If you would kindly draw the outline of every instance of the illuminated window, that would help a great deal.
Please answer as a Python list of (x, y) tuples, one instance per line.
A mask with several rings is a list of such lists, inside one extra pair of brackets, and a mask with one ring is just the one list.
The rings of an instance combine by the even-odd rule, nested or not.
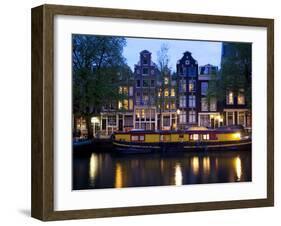
[(168, 97), (169, 95), (169, 93), (168, 89), (165, 89), (164, 93), (165, 97)]
[(195, 141), (199, 140), (199, 134), (191, 134), (190, 136), (190, 140), (194, 140)]
[(123, 105), (122, 107), (122, 101), (118, 101), (118, 109), (122, 109)]
[(129, 99), (129, 110), (133, 110), (133, 100), (131, 99)]
[(129, 103), (127, 99), (126, 98), (123, 102), (123, 108), (126, 110), (128, 110), (129, 106), (128, 107)]
[(126, 94), (127, 96), (128, 92), (128, 87), (123, 87), (123, 94)]
[(169, 108), (169, 104), (166, 104), (165, 107), (166, 110), (170, 109)]
[(158, 97), (161, 97), (161, 91), (158, 92)]
[(231, 91), (229, 91), (227, 96), (227, 100), (226, 100), (228, 105), (230, 105), (234, 104), (234, 99), (233, 92)]
[(175, 89), (173, 87), (171, 90), (171, 96), (174, 97), (175, 95)]
[(119, 94), (122, 94), (122, 86), (120, 86), (119, 89)]
[(195, 91), (195, 81), (191, 80), (189, 80), (189, 92), (191, 92)]
[(140, 135), (142, 136), (139, 136), (139, 140), (142, 141), (146, 140), (145, 139), (144, 135)]
[(202, 136), (203, 140), (209, 140), (209, 134), (203, 134)]
[(164, 84), (167, 85), (168, 85), (169, 81), (169, 80), (166, 76), (164, 79)]
[(240, 89), (238, 93), (238, 104), (240, 105), (244, 105), (245, 103), (245, 99), (244, 90), (242, 89)]
[(131, 140), (134, 141), (138, 141), (139, 140), (139, 136), (131, 136)]
[(174, 109), (172, 110), (176, 109), (176, 107), (175, 103), (172, 103), (171, 105), (171, 109)]

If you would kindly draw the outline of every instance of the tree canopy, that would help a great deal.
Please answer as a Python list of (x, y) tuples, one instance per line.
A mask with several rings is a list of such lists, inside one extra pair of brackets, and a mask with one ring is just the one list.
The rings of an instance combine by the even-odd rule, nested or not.
[(208, 95), (210, 97), (216, 97), (220, 101), (225, 101), (226, 95), (230, 89), (236, 96), (242, 89), (245, 93), (246, 102), (249, 108), (251, 108), (251, 90), (252, 80), (251, 65), (252, 59), (251, 44), (247, 43), (227, 43), (228, 53), (222, 55), (221, 68), (218, 74), (214, 74), (209, 84)]
[(73, 114), (83, 115), (97, 113), (100, 111), (102, 106), (108, 104), (112, 101), (118, 99), (118, 82), (121, 76), (127, 73), (130, 73), (130, 69), (126, 64), (126, 60), (122, 55), (123, 49), (126, 44), (125, 38), (117, 37), (98, 36), (86, 35), (73, 35), (72, 39), (73, 49), (72, 53), (73, 75)]

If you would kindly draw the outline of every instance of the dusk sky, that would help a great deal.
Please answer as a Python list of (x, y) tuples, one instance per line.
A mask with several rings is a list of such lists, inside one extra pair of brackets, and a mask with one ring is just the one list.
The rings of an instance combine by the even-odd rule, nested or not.
[(127, 44), (124, 49), (123, 54), (132, 70), (134, 69), (134, 65), (139, 61), (139, 54), (142, 50), (146, 49), (152, 53), (152, 61), (157, 63), (157, 52), (160, 50), (162, 43), (167, 43), (169, 47), (170, 64), (172, 71), (176, 71), (176, 64), (178, 60), (182, 57), (184, 52), (187, 51), (191, 52), (193, 57), (198, 61), (198, 65), (201, 66), (209, 63), (210, 64), (220, 67), (221, 54), (221, 50), (222, 42), (197, 41), (177, 40), (158, 39), (138, 38), (126, 38)]

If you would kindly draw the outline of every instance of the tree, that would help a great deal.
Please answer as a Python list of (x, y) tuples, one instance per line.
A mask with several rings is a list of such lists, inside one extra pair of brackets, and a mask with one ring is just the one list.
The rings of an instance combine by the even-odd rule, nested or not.
[(85, 117), (89, 137), (92, 137), (92, 132), (90, 119), (94, 114), (98, 114), (104, 105), (108, 104), (118, 98), (118, 72), (127, 65), (124, 58), (122, 55), (123, 49), (126, 44), (125, 38), (87, 35), (72, 35), (72, 46), (73, 92), (73, 111), (74, 117)]
[(161, 85), (158, 91), (157, 105), (161, 107), (159, 107), (160, 123), (160, 129), (162, 129), (162, 108), (164, 108), (165, 103), (165, 99), (166, 99), (164, 94), (165, 88), (165, 80), (164, 82), (165, 76), (170, 82), (171, 80), (171, 68), (169, 64), (170, 60), (170, 56), (168, 55), (169, 47), (167, 43), (163, 43), (160, 48), (160, 49), (157, 53), (157, 59), (159, 72), (159, 76), (158, 80), (161, 84)]
[(223, 43), (228, 48), (228, 52), (222, 55), (220, 73), (212, 75), (212, 78), (209, 84), (208, 97), (216, 97), (220, 101), (225, 101), (226, 95), (230, 90), (236, 95), (242, 90), (244, 90), (246, 102), (248, 107), (251, 108), (251, 88), (252, 82), (251, 64), (252, 60), (251, 49), (251, 45), (247, 43)]

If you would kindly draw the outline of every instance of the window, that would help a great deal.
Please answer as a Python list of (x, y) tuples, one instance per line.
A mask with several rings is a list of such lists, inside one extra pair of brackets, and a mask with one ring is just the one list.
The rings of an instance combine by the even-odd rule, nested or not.
[(210, 111), (216, 111), (217, 109), (217, 105), (216, 98), (212, 97), (211, 99), (210, 97)]
[(128, 87), (123, 87), (123, 94), (128, 95)]
[(137, 80), (137, 82), (136, 87), (140, 87), (140, 80)]
[(139, 140), (139, 136), (131, 136), (131, 140), (134, 141), (138, 141)]
[(176, 106), (174, 102), (171, 103), (171, 108), (172, 110), (176, 109)]
[(143, 87), (148, 87), (149, 86), (148, 81), (149, 80), (143, 80)]
[(189, 123), (196, 123), (196, 112), (194, 111), (189, 111)]
[(196, 102), (195, 104), (196, 100), (196, 97), (194, 95), (190, 95), (189, 98), (189, 107), (193, 108), (194, 107), (196, 106)]
[(228, 105), (233, 105), (234, 103), (234, 99), (233, 92), (231, 91), (229, 91), (227, 96), (226, 101)]
[(171, 96), (174, 97), (175, 95), (175, 89), (173, 87), (171, 90)]
[(122, 86), (120, 86), (119, 89), (119, 94), (122, 94)]
[(190, 136), (190, 140), (194, 140), (195, 141), (199, 140), (199, 134), (191, 134)]
[(129, 103), (127, 99), (126, 98), (123, 102), (123, 108), (126, 110), (128, 110), (129, 106), (128, 107)]
[(108, 125), (111, 126), (116, 126), (116, 116), (108, 116)]
[(200, 123), (199, 126), (203, 126), (208, 127), (210, 126), (210, 116), (208, 115), (199, 115), (200, 119)]
[(207, 95), (208, 86), (208, 82), (202, 82), (201, 85), (201, 95)]
[(122, 101), (118, 101), (118, 108), (119, 110), (122, 109), (123, 105), (122, 106)]
[(188, 67), (187, 71), (188, 69), (188, 76), (191, 77), (196, 77), (196, 67)]
[(184, 80), (180, 80), (179, 89), (180, 92), (186, 92), (186, 80), (182, 79)]
[(168, 85), (169, 81), (168, 77), (165, 77), (164, 80), (164, 84), (167, 85)]
[(209, 134), (203, 134), (202, 137), (203, 140), (209, 140)]
[(146, 93), (143, 93), (143, 101), (146, 102), (147, 102), (149, 98), (148, 97), (148, 93), (144, 92)]
[(182, 111), (181, 110), (179, 119), (180, 123), (186, 123), (186, 112)]
[(169, 96), (169, 90), (166, 88), (164, 92), (164, 96), (167, 97)]
[(168, 110), (169, 110), (169, 104), (167, 104), (169, 103), (165, 104), (165, 109)]
[(234, 112), (228, 112), (226, 113), (227, 115), (227, 125), (234, 125)]
[(245, 112), (238, 112), (238, 124), (241, 125), (245, 126)]
[(148, 64), (148, 61), (145, 57), (143, 60), (143, 64), (146, 65)]
[(133, 87), (131, 85), (129, 88), (129, 96), (133, 96)]
[(125, 115), (124, 118), (124, 126), (128, 127), (132, 127), (133, 125), (133, 116)]
[(245, 99), (244, 90), (242, 89), (240, 89), (238, 93), (238, 105), (244, 105), (245, 103)]
[(151, 87), (154, 87), (155, 85), (155, 81), (153, 80), (151, 80)]
[(143, 68), (142, 73), (144, 75), (148, 75), (148, 68)]
[(162, 92), (161, 94), (161, 88), (158, 93), (158, 97), (161, 97)]
[(187, 59), (185, 62), (186, 65), (189, 65), (190, 63), (189, 59), (188, 61)]
[(170, 126), (170, 117), (168, 116), (164, 116), (163, 119), (163, 126), (168, 127), (166, 126)]
[(180, 107), (186, 107), (186, 96), (180, 96), (179, 108)]
[(131, 99), (129, 99), (129, 110), (133, 110), (133, 100)]
[(201, 98), (201, 111), (208, 111), (208, 103), (207, 98)]
[(189, 92), (194, 92), (195, 90), (195, 81), (191, 80), (189, 80)]

